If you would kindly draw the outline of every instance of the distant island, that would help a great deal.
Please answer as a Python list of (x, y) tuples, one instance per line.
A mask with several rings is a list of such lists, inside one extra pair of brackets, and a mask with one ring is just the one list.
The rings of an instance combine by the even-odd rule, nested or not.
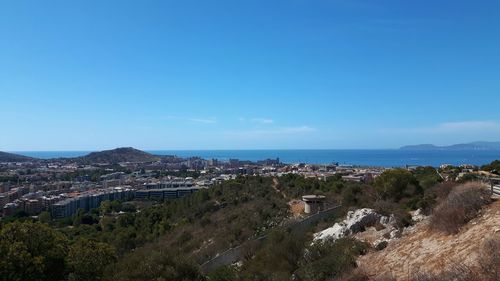
[(456, 144), (448, 146), (438, 146), (431, 144), (426, 144), (412, 145), (404, 146), (399, 149), (404, 150), (455, 150), (453, 151), (460, 150), (500, 150), (500, 142), (491, 142), (479, 141), (475, 142), (460, 144)]

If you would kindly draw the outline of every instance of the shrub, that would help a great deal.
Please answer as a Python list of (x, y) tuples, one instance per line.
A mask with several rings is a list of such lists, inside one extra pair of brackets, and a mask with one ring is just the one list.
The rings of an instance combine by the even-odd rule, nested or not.
[(364, 270), (362, 267), (358, 267), (353, 270), (349, 271), (334, 279), (332, 280), (335, 281), (396, 281), (396, 279), (391, 273), (385, 274), (382, 275), (377, 277), (371, 278), (369, 276)]
[(476, 216), (478, 212), (484, 205), (489, 203), (491, 199), (490, 199), (488, 191), (477, 184), (466, 184), (457, 187), (449, 194), (447, 198), (436, 207), (431, 218), (431, 229), (450, 234), (458, 232), (461, 227)]
[(480, 250), (479, 259), (477, 262), (478, 267), (470, 267), (462, 263), (449, 263), (452, 265), (438, 274), (421, 273), (423, 272), (416, 273), (412, 276), (411, 281), (495, 281), (500, 280), (500, 236), (494, 236), (486, 239), (483, 243)]
[(406, 170), (402, 169), (393, 169), (385, 171), (379, 176), (375, 180), (374, 184), (376, 189), (378, 193), (382, 199), (389, 199), (397, 202), (401, 199), (405, 197), (412, 197), (424, 193), (418, 181), (412, 173)]
[(0, 230), (0, 280), (12, 280), (16, 281), (29, 280), (64, 280), (66, 267), (65, 264), (65, 259), (68, 249), (68, 242), (65, 236), (44, 224), (27, 222), (23, 223), (15, 222), (3, 226)]
[(497, 236), (490, 237), (485, 240), (482, 246), (481, 252), (479, 260), (479, 264), (481, 269), (481, 274), (484, 280), (500, 280), (500, 236), (496, 235)]
[(388, 246), (388, 242), (387, 241), (384, 241), (380, 242), (380, 243), (376, 245), (375, 249), (378, 251), (380, 251), (384, 249)]
[(500, 160), (496, 160), (487, 165), (484, 165), (482, 168), (482, 170), (498, 174), (500, 174)]
[(369, 281), (370, 279), (369, 277), (363, 269), (358, 267), (352, 270), (346, 272), (340, 275), (333, 279), (331, 280), (336, 281)]
[(398, 228), (407, 227), (412, 225), (412, 221), (411, 216), (407, 211), (403, 210), (399, 204), (390, 201), (384, 200), (380, 200), (373, 203), (373, 207), (376, 211), (378, 213), (382, 215), (387, 216), (394, 215)]
[(246, 261), (241, 268), (240, 277), (241, 280), (289, 280), (293, 272), (298, 268), (299, 262), (303, 255), (303, 251), (306, 237), (304, 235), (294, 234), (285, 229), (278, 228), (272, 231), (260, 249), (255, 254), (253, 259)]
[(294, 273), (299, 280), (308, 280), (315, 281), (328, 280), (356, 267), (356, 258), (360, 255), (366, 252), (368, 245), (356, 240), (346, 238), (335, 241), (329, 241), (317, 242), (307, 247), (303, 260), (301, 262), (301, 267)]
[(198, 266), (191, 261), (187, 259), (181, 254), (176, 252), (172, 253), (163, 248), (159, 249), (149, 245), (127, 255), (117, 263), (109, 267), (104, 276), (103, 280), (116, 281), (131, 281), (154, 280), (184, 281), (186, 280), (201, 281), (205, 280), (204, 276), (199, 272)]
[(232, 281), (237, 279), (237, 269), (235, 266), (229, 265), (231, 266), (222, 266), (216, 269), (208, 274), (208, 280), (213, 281)]
[(475, 272), (469, 267), (461, 263), (452, 263), (450, 267), (444, 270), (437, 274), (432, 274), (421, 272), (414, 274), (410, 280), (413, 281), (488, 281), (483, 279), (479, 276), (477, 272)]
[(418, 181), (420, 185), (421, 186), (425, 189), (429, 188), (443, 181), (443, 180), (434, 167), (418, 167), (414, 172), (414, 174)]

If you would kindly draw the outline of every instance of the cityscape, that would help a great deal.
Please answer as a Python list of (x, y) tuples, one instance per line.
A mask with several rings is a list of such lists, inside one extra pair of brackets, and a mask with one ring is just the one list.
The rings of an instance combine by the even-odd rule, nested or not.
[(420, 1), (382, 0), (146, 0), (21, 0), (0, 2), (0, 281), (500, 281), (500, 0), (473, 1), (461, 0)]
[[(24, 161), (0, 162), (0, 206), (3, 210), (2, 215), (6, 217), (14, 215), (20, 211), (33, 216), (38, 215), (42, 212), (48, 212), (54, 220), (74, 216), (80, 208), (87, 212), (100, 206), (103, 201), (115, 201), (150, 200), (159, 201), (184, 197), (202, 189), (207, 189), (216, 184), (242, 176), (280, 177), (287, 174), (293, 174), (325, 181), (329, 177), (340, 176), (342, 180), (361, 183), (369, 183), (386, 170), (391, 168), (379, 167), (367, 167), (348, 165), (341, 165), (337, 163), (323, 164), (306, 164), (302, 163), (290, 164), (281, 163), (279, 158), (254, 162), (246, 160), (230, 159), (226, 161), (215, 159), (206, 160), (198, 157), (182, 158), (175, 156), (156, 156), (131, 148), (119, 148), (111, 151), (96, 152), (104, 155), (100, 162), (82, 164), (82, 158), (32, 159), (20, 157)], [(459, 181), (466, 178), (488, 180), (497, 176), (481, 170), (479, 166), (464, 164), (455, 167), (449, 164), (443, 164), (435, 169), (444, 180)], [(116, 162), (115, 152), (125, 157), (142, 158), (145, 162)], [(418, 166), (407, 166), (407, 170), (415, 170)]]

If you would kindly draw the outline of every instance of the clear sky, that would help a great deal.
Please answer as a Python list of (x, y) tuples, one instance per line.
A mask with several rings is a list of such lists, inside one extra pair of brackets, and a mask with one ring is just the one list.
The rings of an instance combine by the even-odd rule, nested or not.
[(500, 141), (500, 1), (422, 0), (417, 1), (351, 0), (174, 0), (152, 1), (101, 0), (43, 1), (4, 0), (0, 2), (0, 150), (90, 150), (129, 146), (145, 149), (389, 148), (418, 143), (448, 144), (480, 140)]

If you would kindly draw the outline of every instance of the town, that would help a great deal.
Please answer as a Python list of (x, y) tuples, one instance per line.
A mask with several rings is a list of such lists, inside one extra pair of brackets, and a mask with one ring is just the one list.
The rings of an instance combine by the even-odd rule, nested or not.
[[(304, 177), (324, 180), (332, 176), (338, 176), (347, 181), (369, 183), (388, 168), (376, 167), (361, 167), (334, 163), (322, 165), (302, 164), (283, 164), (279, 159), (268, 159), (255, 162), (232, 159), (225, 161), (214, 159), (202, 159), (198, 157), (184, 158), (173, 156), (155, 156), (130, 148), (121, 148), (113, 150), (94, 153), (89, 157), (78, 158), (38, 159), (24, 157), (18, 158), (5, 158), (0, 164), (0, 205), (2, 217), (19, 216), (36, 216), (43, 212), (48, 213), (53, 220), (74, 216), (80, 208), (86, 211), (97, 208), (105, 201), (151, 201), (155, 202), (183, 197), (199, 190), (209, 188), (215, 184), (241, 176), (257, 175), (267, 177), (277, 177), (287, 174), (296, 174)], [(475, 165), (461, 165), (460, 167), (444, 164), (439, 167), (438, 174), (446, 180), (466, 180), (477, 179), (483, 176), (488, 176), (487, 172), (481, 171)], [(418, 167), (408, 166), (404, 168), (411, 170)], [(125, 161), (129, 158), (135, 161)]]

